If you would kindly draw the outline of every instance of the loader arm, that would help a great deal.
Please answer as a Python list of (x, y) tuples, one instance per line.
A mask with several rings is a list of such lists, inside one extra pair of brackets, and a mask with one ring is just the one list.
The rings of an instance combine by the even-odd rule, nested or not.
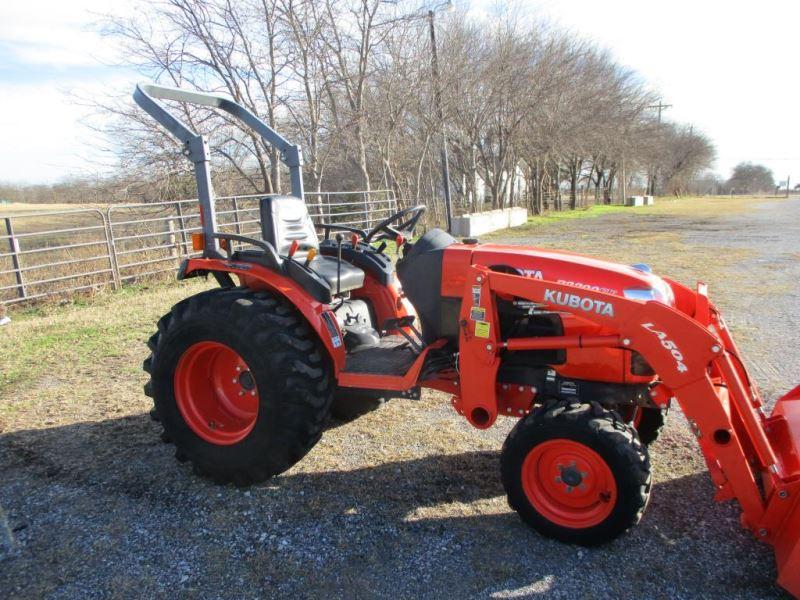
[[(752, 383), (730, 333), (716, 308), (708, 301), (704, 284), (695, 293), (685, 287), (679, 290), (677, 309), (656, 301), (640, 301), (550, 281), (497, 272), (475, 265), (468, 267), (459, 322), (459, 349), (460, 395), (457, 408), (475, 427), (488, 428), (498, 416), (498, 400), (495, 382), (501, 354), (507, 350), (600, 347), (631, 349), (641, 354), (659, 376), (650, 394), (677, 400), (696, 436), (718, 494), (717, 501), (736, 497), (742, 509), (742, 523), (760, 539), (774, 545), (779, 569), (779, 583), (793, 594), (800, 595), (800, 431), (800, 385), (778, 401), (770, 417), (763, 414), (761, 397)], [(597, 324), (599, 335), (516, 338), (505, 342), (500, 338), (497, 305), (498, 296), (529, 300), (550, 310), (572, 313)]]

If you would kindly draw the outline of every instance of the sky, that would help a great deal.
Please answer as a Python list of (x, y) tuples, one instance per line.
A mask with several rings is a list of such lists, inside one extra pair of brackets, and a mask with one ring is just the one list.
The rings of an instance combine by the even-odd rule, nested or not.
[[(800, 24), (800, 2), (793, 0), (762, 0), (756, 3), (739, 0), (673, 0), (666, 2), (640, 0), (518, 0), (520, 14), (545, 19), (588, 38), (609, 49), (620, 62), (635, 69), (660, 92), (664, 103), (672, 105), (663, 117), (692, 124), (715, 141), (718, 156), (715, 170), (725, 178), (741, 160), (768, 165), (779, 182), (790, 175), (793, 183), (800, 183), (800, 124), (796, 110), (800, 96), (800, 79), (794, 65), (798, 54), (796, 33)], [(94, 175), (106, 168), (107, 158), (100, 151), (104, 142), (86, 126), (87, 109), (75, 101), (75, 96), (131, 90), (140, 77), (120, 64), (116, 49), (100, 37), (95, 26), (101, 13), (130, 11), (128, 2), (104, 0), (25, 0), (0, 2), (0, 146), (0, 181), (19, 183), (51, 183), (67, 177)], [(496, 0), (456, 0), (456, 4), (467, 4), (474, 15), (492, 14), (501, 3)]]

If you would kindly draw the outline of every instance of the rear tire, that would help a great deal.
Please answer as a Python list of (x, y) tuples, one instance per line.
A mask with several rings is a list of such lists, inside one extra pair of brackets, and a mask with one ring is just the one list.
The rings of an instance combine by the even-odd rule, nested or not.
[(148, 345), (152, 353), (142, 366), (150, 376), (144, 392), (154, 399), (154, 417), (164, 428), (163, 438), (176, 446), (176, 459), (191, 462), (196, 472), (219, 483), (233, 483), (243, 486), (261, 482), (288, 469), (303, 457), (319, 440), (328, 415), (332, 396), (332, 381), (329, 362), (315, 335), (294, 308), (283, 300), (263, 291), (214, 289), (189, 298), (177, 304), (158, 322), (158, 332), (150, 338)]
[(524, 522), (543, 535), (565, 542), (593, 546), (613, 540), (639, 521), (648, 502), (651, 484), (650, 465), (646, 447), (640, 443), (634, 429), (625, 423), (617, 413), (603, 409), (598, 403), (583, 404), (572, 401), (557, 401), (546, 405), (521, 420), (510, 433), (504, 444), (501, 456), (502, 481), (510, 504)]

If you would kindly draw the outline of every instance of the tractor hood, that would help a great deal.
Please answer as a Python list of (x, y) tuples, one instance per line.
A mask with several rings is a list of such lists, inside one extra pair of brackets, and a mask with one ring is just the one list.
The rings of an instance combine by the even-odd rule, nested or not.
[(551, 281), (584, 289), (588, 289), (639, 300), (656, 300), (674, 307), (674, 294), (668, 283), (652, 273), (646, 265), (628, 266), (568, 252), (538, 249), (522, 246), (494, 244), (469, 245), (455, 244), (449, 249), (458, 252), (469, 251), (471, 255), (470, 263), (482, 265), (498, 270), (516, 271), (524, 276)]

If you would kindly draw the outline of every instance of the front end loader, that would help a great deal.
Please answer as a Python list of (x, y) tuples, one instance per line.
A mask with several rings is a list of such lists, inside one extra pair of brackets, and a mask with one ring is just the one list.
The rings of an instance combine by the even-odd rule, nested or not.
[[(311, 221), (303, 200), (302, 152), (237, 103), (224, 97), (140, 84), (133, 95), (137, 103), (184, 144), (185, 155), (194, 163), (203, 228), (193, 235), (200, 254), (183, 261), (179, 279), (212, 275), (220, 286), (179, 302), (160, 320), (143, 367), (150, 377), (144, 391), (154, 399), (153, 417), (163, 425), (165, 441), (175, 444), (177, 458), (219, 483), (254, 484), (281, 473), (301, 459), (317, 442), (333, 407), (386, 398), (418, 398), (422, 387), (447, 393), (455, 412), (479, 430), (490, 427), (500, 415), (519, 419), (503, 446), (499, 465), (510, 506), (540, 534), (570, 543), (595, 546), (621, 535), (640, 520), (652, 491), (648, 444), (655, 439), (671, 404), (678, 403), (696, 436), (719, 500), (738, 500), (742, 525), (775, 549), (780, 585), (800, 598), (800, 386), (779, 399), (769, 415), (724, 321), (701, 283), (694, 290), (639, 265), (626, 266), (564, 252), (456, 240), (436, 228), (411, 241), (425, 206), (408, 207), (367, 229)], [(267, 195), (260, 201), (261, 238), (218, 232), (205, 140), (169, 113), (157, 98), (209, 106), (229, 113), (276, 148), (291, 174), (292, 196)], [(386, 251), (388, 241), (398, 243), (396, 265)]]

